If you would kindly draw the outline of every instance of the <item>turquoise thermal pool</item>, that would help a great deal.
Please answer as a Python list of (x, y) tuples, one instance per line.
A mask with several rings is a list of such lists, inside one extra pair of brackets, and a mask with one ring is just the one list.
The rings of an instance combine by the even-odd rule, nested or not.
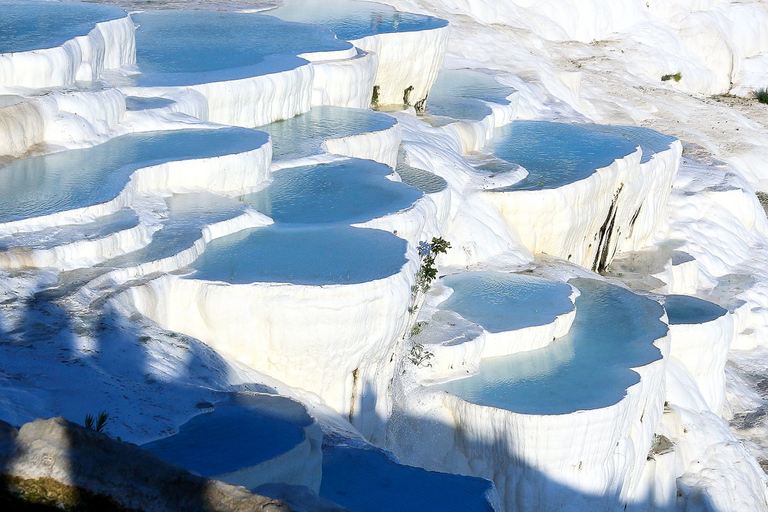
[(663, 314), (663, 307), (656, 302), (619, 287), (600, 281), (579, 278), (569, 281), (582, 293), (576, 300), (576, 315), (573, 326), (567, 335), (538, 350), (482, 360), (478, 374), (435, 387), (475, 404), (498, 408), (524, 414), (555, 415), (606, 407), (618, 403), (626, 394), (627, 388), (639, 382), (639, 374), (631, 369), (659, 360), (662, 356), (654, 341), (666, 335), (667, 327), (660, 319)]
[(15, 221), (101, 204), (117, 197), (127, 184), (131, 175), (138, 169), (171, 161), (199, 159), (250, 151), (259, 148), (268, 141), (266, 133), (240, 128), (224, 128), (135, 133), (117, 137), (94, 147), (72, 150), (17, 160), (0, 169), (0, 223)]
[(566, 284), (532, 276), (486, 271), (480, 271), (454, 275), (443, 278), (442, 283), (454, 290), (453, 294), (446, 300), (440, 304), (439, 308), (453, 311), (470, 321), (478, 324), (489, 332), (502, 332), (549, 324), (555, 321), (557, 317), (573, 311), (574, 305), (570, 299), (572, 288)]
[(58, 2), (46, 1), (0, 1), (0, 54), (6, 53), (30, 51), (57, 47), (76, 37), (87, 35), (98, 23), (126, 17), (126, 12), (119, 8), (91, 3)]
[(719, 318), (726, 314), (727, 310), (716, 304), (695, 297), (683, 295), (666, 295), (664, 302), (664, 306), (667, 312), (670, 325), (691, 324), (700, 324), (710, 322)]
[(289, 1), (282, 6), (268, 13), (285, 20), (313, 24), (330, 29), (341, 39), (350, 41), (377, 34), (429, 30), (447, 26), (447, 21), (428, 16), (411, 13), (400, 12), (387, 5), (371, 2), (360, 2), (345, 0)]
[(355, 284), (386, 278), (399, 272), (406, 263), (407, 242), (391, 233), (373, 229), (354, 228), (347, 226), (312, 226), (290, 227), (273, 225), (244, 231), (212, 241), (202, 255), (191, 266), (196, 271), (187, 278), (239, 284), (270, 282), (308, 285)]
[(522, 190), (536, 190), (557, 188), (586, 178), (595, 173), (598, 168), (606, 167), (616, 160), (635, 152), (638, 146), (622, 136), (600, 132), (586, 125), (568, 124), (539, 121), (515, 121), (510, 124), (496, 129), (494, 136), (490, 143), (490, 149), (493, 155), (503, 160), (523, 166), (529, 172), (528, 176), (515, 185), (494, 190), (498, 192)]
[(291, 450), (305, 439), (303, 428), (313, 421), (301, 405), (289, 399), (273, 395), (258, 395), (236, 394), (227, 401), (216, 404), (214, 412), (197, 415), (181, 426), (177, 434), (142, 445), (143, 449), (150, 451), (166, 461), (206, 477), (221, 475), (264, 462)]
[(132, 16), (138, 27), (136, 33), (137, 64), (141, 73), (136, 79), (139, 86), (180, 86), (239, 79), (286, 71), (308, 63), (297, 55), (306, 53), (348, 50), (352, 48), (349, 43), (336, 39), (330, 31), (321, 27), (288, 22), (262, 14), (197, 10), (199, 11), (157, 11), (140, 13)]
[(290, 159), (314, 155), (322, 152), (322, 145), (325, 140), (346, 137), (366, 133), (386, 130), (396, 125), (397, 121), (392, 117), (385, 114), (366, 109), (359, 109), (324, 106), (314, 107), (307, 113), (285, 120), (278, 121), (258, 128), (269, 133), (272, 139), (273, 149), (273, 159), (278, 160)]
[(475, 121), (481, 120), (491, 114), (491, 108), (482, 102), (489, 102), (504, 105), (510, 104), (508, 98), (514, 91), (514, 89), (503, 85), (490, 75), (481, 72), (469, 70), (450, 70), (444, 69), (440, 73), (430, 92), (426, 105), (428, 113), (432, 115)]
[(445, 512), (464, 512), (468, 511), (489, 512), (493, 510), (486, 497), (492, 485), (488, 480), (469, 476), (432, 472), (419, 468), (396, 463), (380, 451), (342, 446), (324, 448), (323, 455), (322, 480), (320, 495), (351, 510), (362, 512), (380, 512), (414, 510), (437, 510)]
[(267, 188), (243, 198), (246, 203), (280, 223), (303, 224), (341, 222), (350, 223), (363, 222), (408, 208), (423, 195), (420, 191), (405, 184), (387, 179), (392, 172), (388, 166), (368, 160), (350, 159), (330, 163), (283, 169), (273, 173), (273, 181)]

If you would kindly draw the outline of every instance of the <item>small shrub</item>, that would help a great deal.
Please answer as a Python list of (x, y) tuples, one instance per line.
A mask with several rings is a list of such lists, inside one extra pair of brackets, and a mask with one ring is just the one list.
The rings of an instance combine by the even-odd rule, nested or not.
[(431, 367), (432, 365), (429, 361), (434, 355), (433, 353), (425, 349), (423, 345), (417, 342), (413, 342), (409, 358), (412, 364), (419, 366)]
[(421, 321), (417, 322), (413, 325), (410, 334), (411, 338), (412, 337), (418, 336), (422, 331), (424, 327), (426, 327), (428, 323), (425, 321)]
[(375, 85), (373, 88), (372, 94), (371, 105), (375, 107), (376, 106), (378, 106), (379, 98), (379, 86)]
[(755, 90), (753, 93), (755, 97), (759, 102), (764, 104), (768, 104), (768, 88), (760, 88), (762, 89)]
[(84, 425), (86, 428), (94, 430), (98, 432), (103, 432), (107, 421), (110, 415), (105, 411), (100, 411), (95, 421), (93, 416), (89, 414), (86, 414), (84, 422)]
[(682, 77), (682, 73), (678, 72), (674, 74), (668, 74), (664, 75), (661, 77), (661, 81), (665, 81), (674, 80), (675, 82), (679, 82)]
[(425, 293), (431, 284), (437, 276), (437, 269), (435, 265), (435, 259), (438, 254), (446, 253), (447, 249), (451, 247), (449, 242), (440, 237), (433, 237), (431, 242), (420, 242), (418, 249), (419, 255), (421, 259), (421, 265), (419, 270), (416, 275), (417, 285), (418, 287), (416, 291), (420, 290)]

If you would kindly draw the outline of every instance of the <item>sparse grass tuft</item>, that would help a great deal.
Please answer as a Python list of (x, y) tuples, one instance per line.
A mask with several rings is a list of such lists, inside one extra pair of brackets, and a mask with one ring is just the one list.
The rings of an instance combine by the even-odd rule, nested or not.
[(100, 411), (95, 421), (93, 416), (89, 414), (86, 414), (84, 422), (84, 425), (86, 428), (94, 430), (98, 432), (103, 432), (107, 421), (110, 415), (105, 411)]
[(661, 81), (665, 81), (674, 80), (675, 82), (679, 82), (682, 77), (682, 73), (678, 72), (674, 74), (668, 74), (664, 75), (661, 77)]
[(759, 102), (764, 104), (768, 104), (768, 88), (762, 88), (754, 91), (753, 93), (755, 97)]

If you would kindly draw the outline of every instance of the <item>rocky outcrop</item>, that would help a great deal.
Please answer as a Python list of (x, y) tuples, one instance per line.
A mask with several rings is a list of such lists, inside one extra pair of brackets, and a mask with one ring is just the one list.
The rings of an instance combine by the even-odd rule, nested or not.
[[(292, 510), (280, 501), (250, 493), (246, 489), (196, 476), (166, 462), (134, 445), (118, 441), (104, 434), (81, 427), (62, 418), (54, 418), (46, 420), (36, 420), (26, 424), (19, 429), (0, 421), (0, 482), (6, 488), (2, 491), (23, 494), (29, 489), (36, 489), (38, 494), (47, 494), (51, 500), (68, 488), (70, 497), (79, 492), (81, 499), (115, 503), (113, 510), (131, 510), (149, 512), (181, 511), (194, 512), (287, 512)], [(54, 490), (49, 493), (45, 488), (47, 483)]]

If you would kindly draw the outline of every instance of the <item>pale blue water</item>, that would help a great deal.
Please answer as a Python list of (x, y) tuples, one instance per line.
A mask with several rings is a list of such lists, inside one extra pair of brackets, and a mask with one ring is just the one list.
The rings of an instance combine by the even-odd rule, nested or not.
[(45, 249), (80, 241), (92, 240), (102, 238), (112, 233), (130, 229), (138, 225), (139, 221), (137, 214), (131, 208), (126, 208), (114, 214), (102, 217), (93, 222), (86, 224), (64, 225), (33, 232), (16, 234), (0, 238), (0, 251), (6, 250), (17, 247), (24, 247), (38, 249)]
[(278, 160), (290, 159), (322, 153), (321, 145), (325, 139), (340, 138), (363, 133), (382, 131), (391, 128), (397, 122), (393, 117), (366, 109), (359, 109), (324, 106), (314, 107), (307, 113), (285, 120), (278, 121), (259, 128), (269, 133), (272, 139), (273, 147), (273, 159)]
[(710, 322), (726, 314), (727, 310), (716, 304), (695, 297), (683, 295), (666, 295), (664, 305), (667, 312), (670, 325), (687, 324), (696, 324)]
[(136, 33), (137, 63), (141, 72), (137, 79), (138, 86), (177, 86), (238, 79), (289, 70), (308, 63), (296, 55), (311, 52), (343, 50), (352, 47), (349, 43), (337, 40), (331, 32), (320, 27), (288, 22), (260, 14), (200, 10), (202, 11), (154, 11), (132, 15), (138, 26)]
[(153, 234), (151, 242), (145, 247), (102, 263), (99, 267), (119, 268), (130, 267), (176, 255), (181, 251), (190, 247), (202, 236), (202, 230), (205, 226), (234, 218), (243, 213), (245, 205), (235, 199), (208, 193), (195, 193), (174, 195), (166, 199), (168, 210), (168, 215), (161, 228)]
[(17, 160), (0, 169), (0, 222), (8, 222), (80, 208), (105, 202), (115, 198), (128, 182), (131, 174), (137, 169), (170, 161), (189, 160), (243, 152), (259, 148), (268, 141), (266, 133), (240, 128), (184, 130), (138, 133), (117, 137), (97, 146)]
[(267, 188), (243, 198), (244, 202), (280, 223), (301, 224), (343, 222), (348, 224), (366, 221), (408, 208), (423, 195), (420, 190), (385, 178), (393, 172), (388, 166), (369, 160), (349, 159), (341, 161), (317, 165), (283, 169), (273, 173), (273, 181)]
[(130, 111), (138, 111), (162, 108), (173, 104), (175, 102), (169, 99), (158, 97), (140, 97), (128, 96), (125, 98), (126, 102), (126, 109)]
[(441, 192), (447, 188), (447, 183), (445, 179), (431, 172), (407, 165), (403, 164), (398, 164), (396, 170), (400, 176), (403, 183), (420, 190), (425, 194), (429, 194)]
[(419, 468), (396, 463), (379, 451), (342, 446), (324, 447), (320, 495), (344, 507), (357, 512), (419, 512), (423, 511), (460, 512), (489, 512), (493, 510), (486, 497), (492, 488), (491, 481), (475, 477), (426, 471)]
[(569, 282), (582, 292), (576, 300), (576, 317), (570, 333), (542, 349), (503, 357), (486, 359), (481, 362), (479, 373), (470, 377), (441, 385), (437, 388), (456, 395), (471, 403), (504, 409), (525, 414), (562, 414), (605, 407), (618, 403), (626, 394), (626, 389), (639, 381), (639, 375), (629, 368), (642, 366), (662, 358), (660, 351), (653, 345), (653, 341), (665, 335), (668, 327), (658, 319), (663, 315), (663, 307), (656, 302), (604, 282), (586, 279), (574, 279)]
[(452, 70), (444, 69), (439, 74), (437, 80), (430, 91), (426, 106), (429, 114), (460, 119), (479, 121), (491, 114), (491, 109), (479, 100), (506, 105), (510, 103), (506, 98), (514, 92), (513, 88), (502, 85), (491, 76), (477, 71), (467, 70)]
[(307, 285), (346, 284), (361, 283), (391, 276), (399, 272), (406, 262), (407, 242), (386, 231), (335, 226), (284, 227), (272, 226), (244, 231), (212, 241), (202, 256), (191, 265), (196, 271), (188, 278), (242, 284), (257, 282), (280, 282)]
[(374, 34), (429, 30), (446, 26), (448, 21), (428, 16), (399, 12), (387, 5), (370, 2), (358, 2), (346, 0), (327, 0), (311, 2), (295, 1), (289, 0), (282, 6), (268, 13), (285, 20), (319, 25), (328, 28), (342, 40), (355, 40)]
[(515, 121), (496, 130), (489, 148), (496, 157), (523, 166), (530, 174), (516, 185), (495, 190), (500, 192), (519, 190), (536, 190), (557, 188), (586, 178), (595, 173), (597, 169), (609, 165), (615, 160), (635, 152), (637, 146), (621, 136), (601, 132), (584, 125), (575, 125), (542, 121)]
[(97, 23), (125, 17), (126, 13), (120, 8), (90, 3), (59, 2), (41, 1), (2, 1), (0, 5), (0, 54), (5, 53), (29, 51), (56, 47), (73, 38), (88, 34)]
[(677, 140), (676, 138), (656, 131), (651, 129), (634, 126), (591, 125), (585, 125), (585, 127), (601, 132), (620, 136), (625, 138), (635, 145), (640, 146), (643, 152), (641, 163), (645, 163), (649, 161), (654, 154), (668, 150), (673, 142)]
[(570, 299), (572, 291), (568, 284), (551, 281), (533, 276), (486, 271), (465, 273), (444, 277), (443, 283), (454, 290), (453, 294), (439, 305), (439, 308), (454, 311), (466, 319), (478, 324), (488, 331), (496, 333), (549, 324), (555, 321), (557, 317), (574, 310), (574, 306)]
[(312, 419), (300, 405), (286, 398), (272, 395), (255, 395), (237, 394), (225, 402), (217, 403), (214, 411), (196, 416), (180, 427), (177, 434), (140, 446), (168, 462), (206, 477), (216, 476), (261, 463), (289, 451), (306, 438), (302, 427), (311, 424)]

